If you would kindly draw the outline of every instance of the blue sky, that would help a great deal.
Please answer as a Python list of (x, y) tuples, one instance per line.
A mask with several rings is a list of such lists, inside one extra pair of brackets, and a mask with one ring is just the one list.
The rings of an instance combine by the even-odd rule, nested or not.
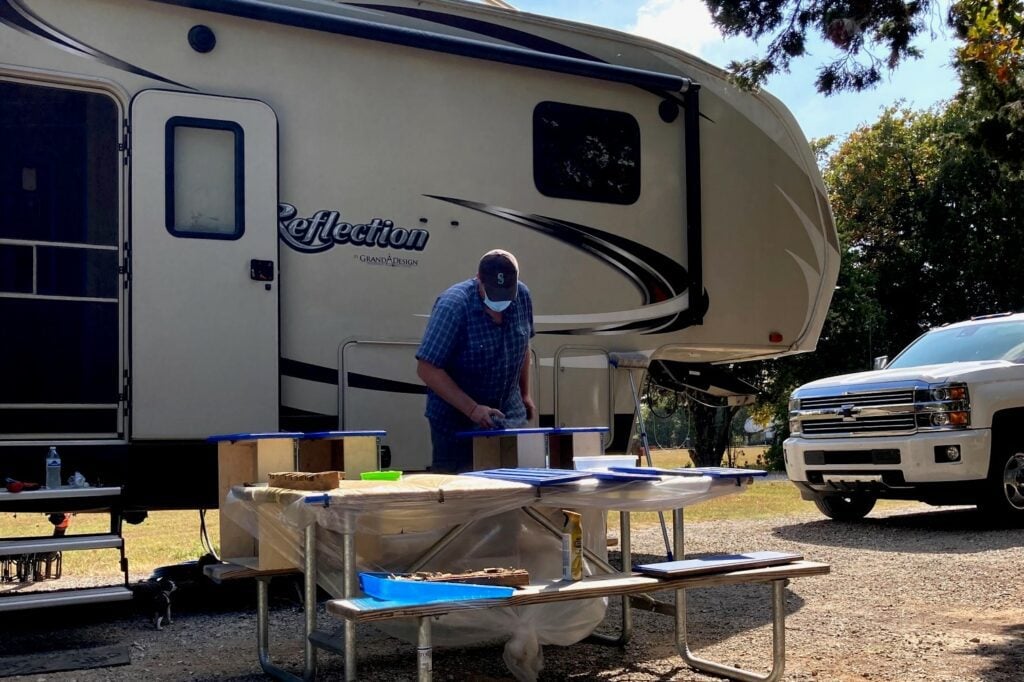
[[(768, 82), (766, 89), (784, 102), (797, 118), (806, 136), (812, 138), (833, 134), (841, 138), (859, 125), (875, 121), (883, 108), (901, 100), (914, 109), (924, 109), (953, 96), (957, 88), (956, 74), (949, 66), (955, 44), (944, 24), (946, 2), (931, 20), (936, 36), (922, 36), (914, 43), (924, 51), (924, 58), (904, 64), (875, 88), (867, 92), (838, 95), (826, 98), (813, 89), (818, 66), (836, 57), (835, 52), (823, 42), (815, 41), (808, 47), (812, 54), (795, 62), (789, 74), (777, 76)], [(509, 0), (514, 6), (523, 11), (558, 17), (634, 33), (679, 47), (723, 68), (731, 60), (754, 56), (757, 52), (753, 42), (740, 38), (724, 39), (711, 24), (709, 13), (701, 0)]]

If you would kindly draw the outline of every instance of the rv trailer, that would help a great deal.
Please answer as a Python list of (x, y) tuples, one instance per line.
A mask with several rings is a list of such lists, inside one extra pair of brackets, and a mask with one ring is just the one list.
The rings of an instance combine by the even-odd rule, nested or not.
[(633, 413), (628, 382), (609, 365), (609, 353), (642, 353), (651, 359), (706, 366), (813, 350), (839, 269), (837, 238), (815, 159), (793, 116), (770, 94), (737, 91), (720, 69), (680, 51), (631, 35), (474, 3), (451, 0), (0, 0), (0, 469), (38, 481), (48, 446), (58, 446), (68, 472), (79, 470), (90, 480), (124, 484), (132, 509), (216, 507), (216, 455), (208, 435), (245, 432), (384, 429), (393, 468), (424, 469), (430, 461), (423, 387), (416, 377), (414, 354), (437, 293), (474, 273), (479, 254), (499, 246), (518, 255), (537, 313), (532, 382), (543, 426), (608, 426), (616, 448), (628, 439)]

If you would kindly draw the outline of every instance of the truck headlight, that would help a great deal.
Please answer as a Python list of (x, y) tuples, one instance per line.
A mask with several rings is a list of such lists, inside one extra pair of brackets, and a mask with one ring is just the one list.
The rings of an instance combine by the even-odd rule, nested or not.
[(932, 399), (938, 401), (961, 401), (967, 399), (967, 388), (963, 385), (950, 385), (937, 387), (932, 389), (931, 394)]

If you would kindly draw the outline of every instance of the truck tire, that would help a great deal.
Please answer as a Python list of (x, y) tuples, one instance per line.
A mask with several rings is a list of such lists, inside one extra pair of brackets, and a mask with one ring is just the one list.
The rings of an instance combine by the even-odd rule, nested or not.
[(994, 448), (984, 495), (978, 506), (982, 512), (1001, 524), (1019, 526), (1024, 524), (1024, 446), (1010, 447), (1005, 446), (998, 449)]
[(838, 494), (828, 494), (815, 497), (814, 502), (820, 512), (833, 520), (847, 522), (858, 521), (864, 518), (872, 509), (876, 502), (876, 497), (869, 495), (856, 495), (846, 496)]

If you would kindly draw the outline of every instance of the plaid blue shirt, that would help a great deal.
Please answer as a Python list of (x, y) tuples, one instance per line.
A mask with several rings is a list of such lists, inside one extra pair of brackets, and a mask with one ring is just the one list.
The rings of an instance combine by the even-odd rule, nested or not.
[[(519, 378), (529, 341), (534, 335), (532, 303), (527, 285), (519, 281), (517, 299), (504, 311), (502, 323), (497, 325), (488, 315), (474, 278), (454, 285), (438, 296), (416, 357), (446, 371), (459, 387), (478, 403), (499, 409), (505, 414), (505, 426), (525, 424), (526, 412), (520, 393)], [(465, 416), (429, 389), (425, 416), (435, 427), (453, 431), (469, 429), (475, 427)]]

